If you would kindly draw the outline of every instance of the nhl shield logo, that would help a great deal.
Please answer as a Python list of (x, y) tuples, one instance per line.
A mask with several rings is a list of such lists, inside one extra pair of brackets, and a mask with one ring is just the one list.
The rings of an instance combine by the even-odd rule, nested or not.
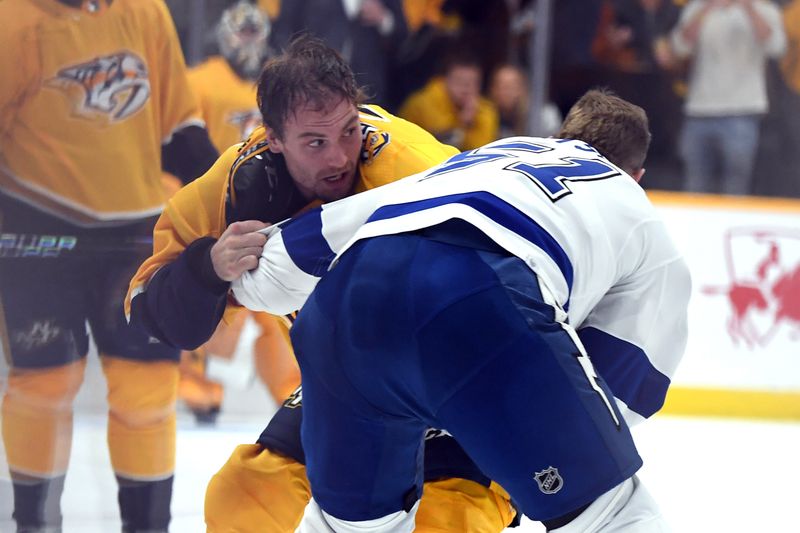
[(563, 480), (559, 473), (557, 468), (551, 466), (539, 472), (535, 473), (534, 477), (542, 493), (547, 494), (556, 494), (563, 486)]

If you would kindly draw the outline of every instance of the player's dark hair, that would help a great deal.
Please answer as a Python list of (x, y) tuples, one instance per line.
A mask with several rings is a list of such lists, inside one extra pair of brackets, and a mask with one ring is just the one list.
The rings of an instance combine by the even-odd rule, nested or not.
[(649, 148), (651, 137), (647, 115), (642, 108), (623, 99), (606, 89), (592, 89), (582, 96), (570, 109), (557, 136), (559, 138), (581, 140), (588, 143), (614, 164), (631, 174), (636, 172), (642, 168)]
[(301, 34), (292, 40), (283, 52), (266, 63), (259, 77), (257, 87), (257, 100), (264, 124), (271, 128), (279, 138), (283, 137), (285, 120), (302, 106), (310, 106), (316, 110), (323, 110), (336, 105), (343, 99), (356, 105), (362, 103), (364, 93), (357, 85), (353, 71), (339, 53), (319, 39), (308, 34)]
[(466, 68), (475, 69), (483, 73), (483, 67), (475, 52), (472, 47), (463, 42), (456, 42), (449, 46), (444, 53), (439, 66), (439, 74), (444, 76), (453, 70), (459, 67)]

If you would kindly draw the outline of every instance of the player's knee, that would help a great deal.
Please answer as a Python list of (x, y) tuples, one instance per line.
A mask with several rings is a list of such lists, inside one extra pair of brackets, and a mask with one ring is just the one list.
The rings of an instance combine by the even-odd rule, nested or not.
[(321, 531), (336, 531), (344, 533), (355, 533), (365, 531), (373, 533), (410, 533), (415, 530), (415, 516), (419, 505), (419, 501), (408, 511), (401, 510), (375, 519), (360, 521), (354, 521), (337, 518), (327, 513), (321, 509), (313, 498), (306, 509), (302, 521), (297, 529), (297, 533), (315, 533)]
[(13, 369), (8, 378), (5, 402), (7, 407), (11, 405), (22, 406), (39, 411), (62, 411), (70, 409), (83, 381), (85, 366), (85, 358), (63, 366), (40, 369)]
[(108, 385), (108, 400), (111, 417), (125, 426), (132, 428), (141, 428), (160, 424), (174, 415), (177, 396), (177, 386), (179, 374), (178, 365), (170, 361), (148, 362), (133, 361), (116, 358), (104, 357), (103, 365)]
[(489, 487), (476, 482), (460, 478), (445, 478), (438, 480), (425, 482), (424, 489), (416, 519), (416, 531), (428, 532), (452, 530), (473, 533), (499, 533), (513, 523), (516, 512), (508, 495), (499, 485), (493, 484)]
[(244, 533), (255, 533), (261, 531), (295, 531), (303, 515), (304, 510), (310, 498), (310, 490), (304, 466), (292, 459), (273, 452), (262, 445), (238, 445), (225, 464), (211, 479), (206, 491), (204, 512), (208, 533), (236, 531)]

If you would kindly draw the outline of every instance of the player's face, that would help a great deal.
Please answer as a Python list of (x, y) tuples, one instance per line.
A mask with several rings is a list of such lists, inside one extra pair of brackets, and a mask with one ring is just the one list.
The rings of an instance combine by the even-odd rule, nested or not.
[(481, 76), (481, 72), (477, 67), (459, 65), (452, 68), (448, 73), (445, 79), (447, 91), (456, 106), (460, 107), (472, 99), (477, 98), (480, 93)]
[(343, 99), (338, 103), (329, 105), (324, 109), (316, 109), (312, 106), (306, 105), (289, 114), (285, 123), (283, 139), (276, 138), (273, 133), (269, 133), (270, 150), (284, 155), (288, 170), (304, 197), (309, 200), (335, 201), (352, 193), (355, 185), (358, 160), (362, 146), (358, 111), (354, 104)]
[(520, 73), (514, 69), (509, 67), (504, 67), (497, 71), (492, 81), (490, 89), (490, 97), (501, 112), (508, 112), (513, 111), (524, 96), (526, 90), (524, 81)]

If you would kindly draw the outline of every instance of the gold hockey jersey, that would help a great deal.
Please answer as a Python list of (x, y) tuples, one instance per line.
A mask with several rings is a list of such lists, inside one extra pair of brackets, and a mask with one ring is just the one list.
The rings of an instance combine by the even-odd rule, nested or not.
[(213, 144), (220, 153), (232, 145), (247, 139), (251, 132), (262, 123), (262, 119), (256, 103), (256, 85), (254, 81), (240, 78), (233, 70), (222, 56), (212, 56), (200, 65), (189, 70), (189, 82), (199, 102), (201, 112)]
[[(173, 261), (189, 244), (203, 237), (218, 238), (226, 227), (226, 198), (229, 192), (237, 189), (237, 179), (244, 179), (238, 172), (246, 161), (268, 150), (264, 127), (258, 127), (249, 139), (240, 145), (230, 147), (204, 175), (181, 189), (168, 203), (154, 229), (154, 254), (141, 265), (131, 282), (125, 304), (126, 314), (130, 314), (130, 301), (135, 295), (144, 290), (153, 274), (164, 265)], [(359, 180), (356, 187), (357, 192), (380, 186), (431, 167), (458, 153), (455, 148), (441, 143), (420, 127), (394, 116), (377, 106), (360, 106), (360, 115), (363, 144), (359, 169)]]
[(161, 146), (169, 141), (173, 132), (188, 124), (202, 125), (196, 100), (187, 82), (185, 64), (170, 14), (162, 0), (94, 0), (77, 9), (53, 0), (3, 0), (0, 4), (0, 20), (4, 20), (0, 42), (0, 190), (20, 200), (83, 225), (142, 218), (160, 213), (163, 203), (161, 176)]

